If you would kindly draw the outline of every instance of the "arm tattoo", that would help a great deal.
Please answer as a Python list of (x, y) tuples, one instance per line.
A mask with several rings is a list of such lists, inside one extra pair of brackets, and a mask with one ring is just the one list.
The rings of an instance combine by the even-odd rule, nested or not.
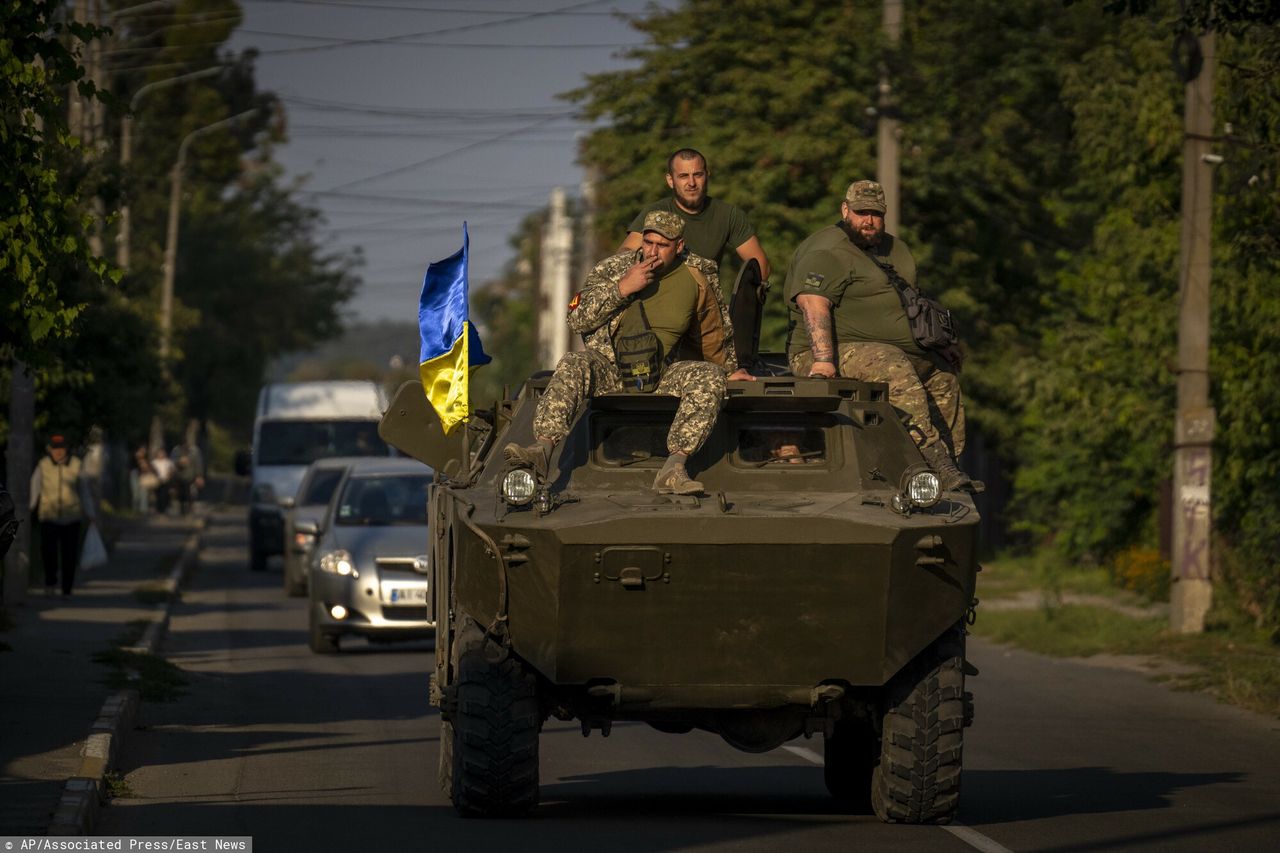
[(816, 362), (835, 362), (835, 352), (831, 313), (826, 305), (819, 306), (807, 305), (803, 309), (804, 318), (807, 331), (810, 338), (813, 357)]

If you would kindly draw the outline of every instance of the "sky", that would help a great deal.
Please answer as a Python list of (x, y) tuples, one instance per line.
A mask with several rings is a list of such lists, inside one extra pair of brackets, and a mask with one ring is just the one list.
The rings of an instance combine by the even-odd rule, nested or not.
[(279, 96), (286, 108), (289, 142), (275, 152), (288, 177), (303, 179), (298, 200), (324, 213), (323, 245), (334, 252), (362, 246), (366, 262), (359, 272), (365, 283), (347, 308), (356, 321), (398, 320), (416, 323), (418, 296), (426, 263), (449, 256), (460, 247), (464, 219), (470, 233), (470, 280), (473, 287), (497, 276), (512, 256), (508, 241), (525, 215), (544, 207), (555, 186), (579, 196), (583, 174), (576, 162), (577, 141), (589, 127), (573, 117), (575, 105), (555, 97), (584, 83), (586, 75), (630, 66), (619, 54), (644, 40), (620, 15), (643, 14), (649, 0), (240, 0), (245, 18), (228, 45), (234, 52), (255, 47), (258, 86)]

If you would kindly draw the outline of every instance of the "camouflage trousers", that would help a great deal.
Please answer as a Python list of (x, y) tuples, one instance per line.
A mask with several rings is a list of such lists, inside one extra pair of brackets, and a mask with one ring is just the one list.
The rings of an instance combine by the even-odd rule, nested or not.
[[(908, 415), (907, 429), (921, 449), (941, 440), (956, 458), (965, 447), (965, 414), (958, 376), (954, 372), (931, 359), (913, 358), (891, 343), (851, 342), (839, 344), (838, 376), (889, 384), (889, 403)], [(789, 356), (791, 371), (798, 376), (808, 376), (813, 363), (812, 352), (806, 351)]]
[[(624, 390), (621, 377), (615, 365), (599, 353), (587, 351), (568, 353), (562, 357), (536, 409), (533, 423), (535, 436), (559, 443), (567, 434), (580, 404), (591, 397)], [(660, 381), (654, 393), (680, 397), (680, 403), (667, 437), (668, 452), (692, 454), (702, 446), (713, 428), (725, 394), (725, 374), (717, 365), (702, 361), (679, 361), (665, 367)]]

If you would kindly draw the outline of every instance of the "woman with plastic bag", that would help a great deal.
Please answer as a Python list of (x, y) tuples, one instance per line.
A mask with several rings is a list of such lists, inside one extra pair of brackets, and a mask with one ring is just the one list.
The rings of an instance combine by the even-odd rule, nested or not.
[(80, 556), (82, 526), (86, 516), (91, 526), (96, 522), (79, 458), (71, 454), (65, 436), (54, 433), (50, 438), (46, 450), (31, 477), (30, 492), (30, 508), (38, 513), (46, 596), (52, 596), (60, 578), (62, 595), (71, 595)]

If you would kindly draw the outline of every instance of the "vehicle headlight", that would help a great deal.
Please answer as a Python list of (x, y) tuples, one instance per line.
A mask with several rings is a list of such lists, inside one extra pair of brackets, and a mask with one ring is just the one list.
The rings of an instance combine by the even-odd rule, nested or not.
[(940, 479), (934, 471), (922, 471), (913, 475), (909, 480), (907, 485), (906, 494), (913, 505), (923, 508), (932, 506), (940, 500), (941, 494)]
[(349, 552), (342, 550), (338, 550), (324, 554), (318, 563), (322, 571), (344, 576), (358, 577), (354, 562)]
[(895, 495), (892, 501), (893, 509), (907, 515), (914, 509), (922, 509), (931, 507), (938, 503), (942, 494), (940, 480), (937, 473), (922, 463), (910, 467), (903, 473), (899, 486), (899, 494)]
[(524, 506), (531, 502), (536, 492), (536, 482), (533, 472), (527, 468), (517, 468), (507, 472), (501, 482), (500, 494), (503, 500), (514, 506)]

